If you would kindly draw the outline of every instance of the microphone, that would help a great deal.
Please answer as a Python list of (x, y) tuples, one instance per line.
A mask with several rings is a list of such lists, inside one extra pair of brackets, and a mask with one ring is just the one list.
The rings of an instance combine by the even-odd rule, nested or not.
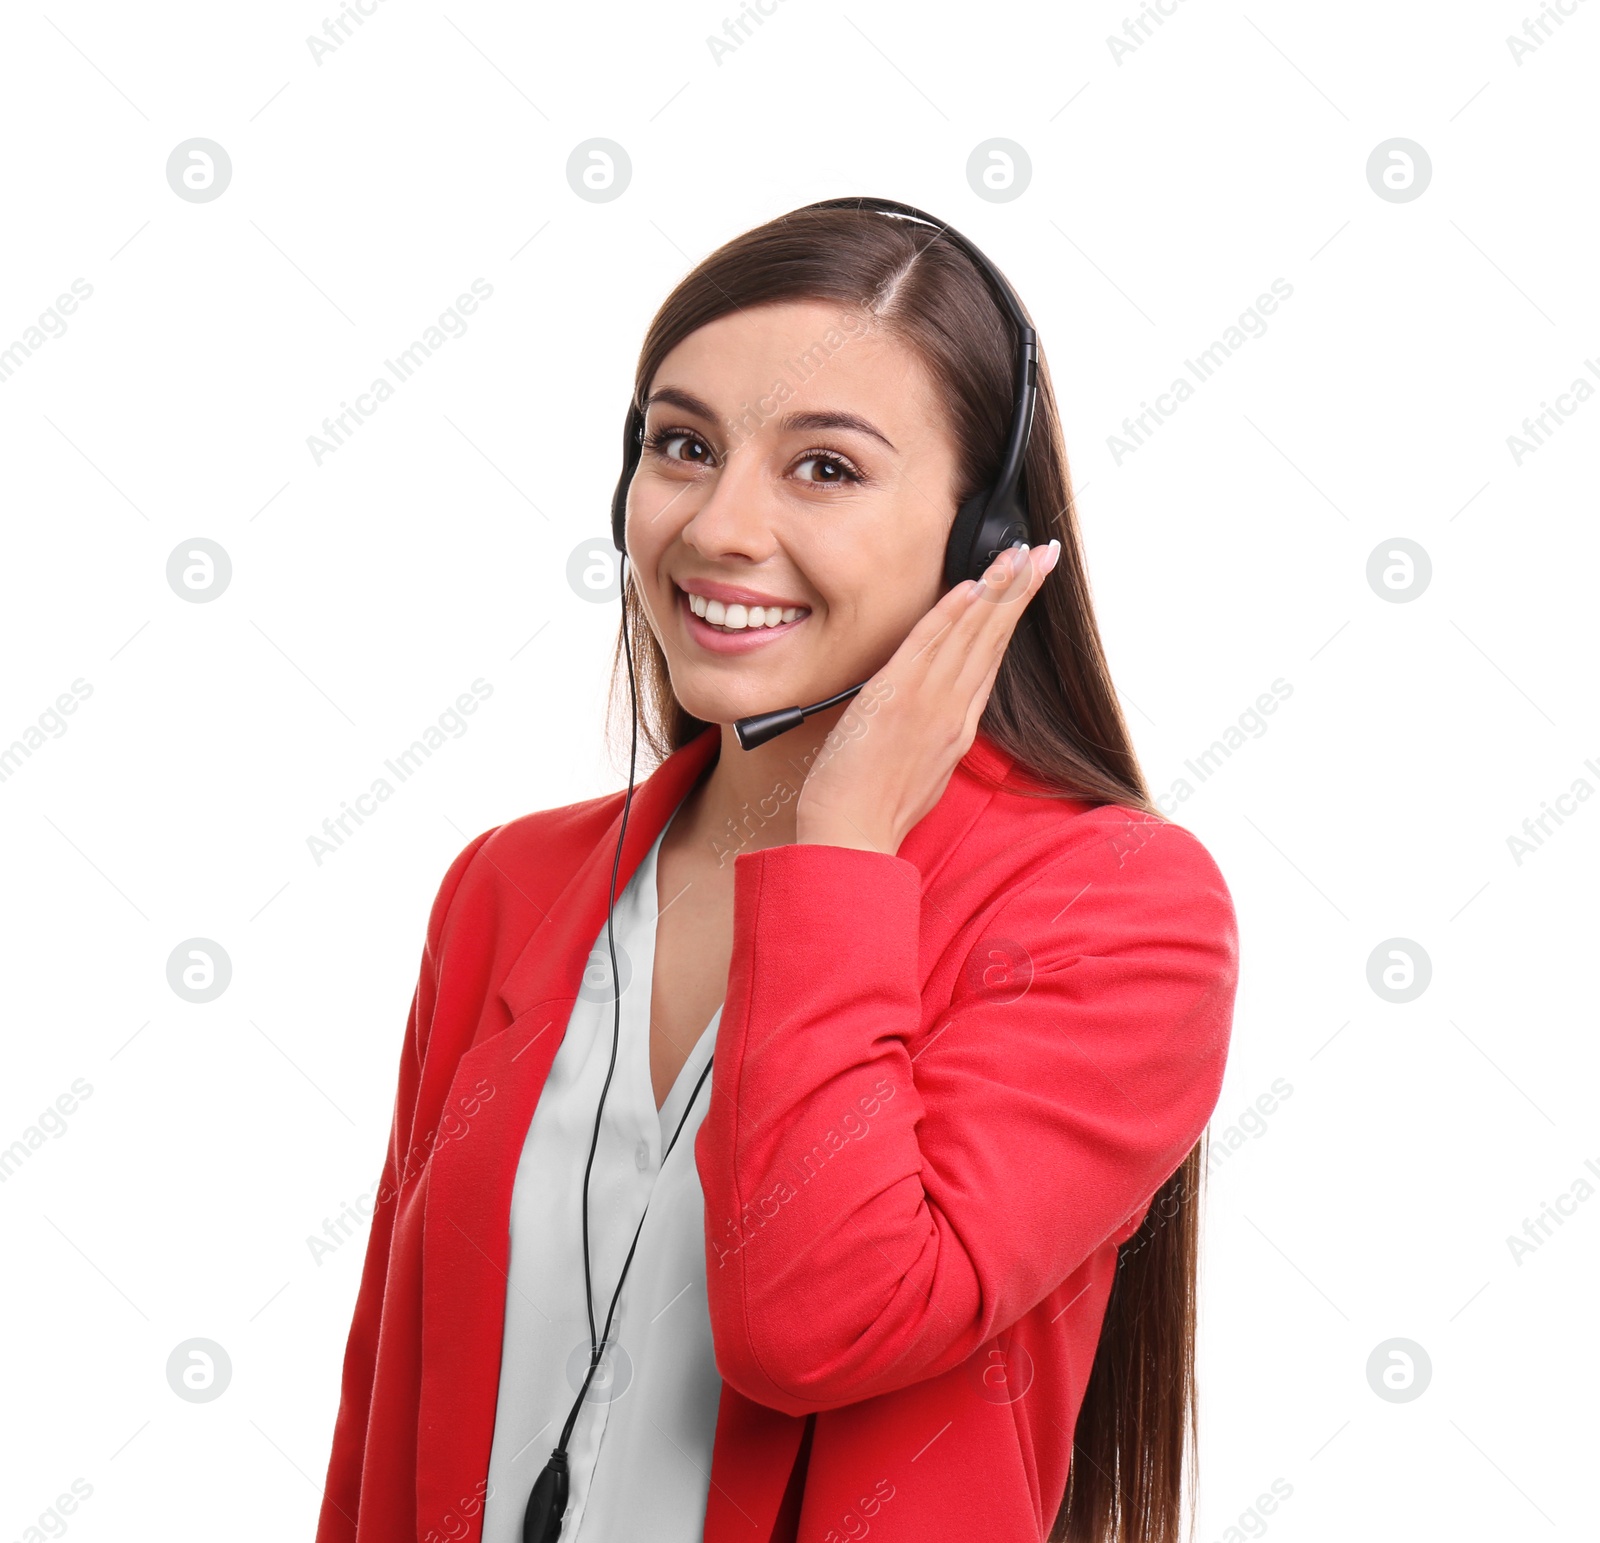
[(824, 700), (802, 707), (798, 706), (737, 719), (734, 725), (741, 748), (748, 751), (796, 727), (807, 717), (852, 698), (864, 688), (865, 681)]

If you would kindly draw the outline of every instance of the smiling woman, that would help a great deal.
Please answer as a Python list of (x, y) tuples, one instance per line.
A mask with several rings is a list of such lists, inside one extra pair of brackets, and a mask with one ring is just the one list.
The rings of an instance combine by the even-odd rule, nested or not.
[[(677, 285), (645, 336), (629, 408), (613, 535), (625, 554), (616, 682), (631, 712), (628, 790), (509, 821), (470, 842), (439, 888), (402, 1057), (391, 1146), (350, 1339), (318, 1543), (450, 1537), (492, 1543), (788, 1543), (982, 1537), (1004, 1543), (1175, 1543), (1191, 1439), (1200, 1141), (1221, 1086), (1237, 976), (1236, 922), (1226, 883), (1200, 842), (1153, 808), (1118, 707), (1094, 618), (1054, 399), (1031, 323), (1004, 279), (965, 238), (909, 205), (839, 199), (776, 219), (716, 250)], [(402, 1174), (398, 1161), (463, 1088), (489, 1087), (471, 1134)], [(635, 791), (639, 738), (658, 763)]]

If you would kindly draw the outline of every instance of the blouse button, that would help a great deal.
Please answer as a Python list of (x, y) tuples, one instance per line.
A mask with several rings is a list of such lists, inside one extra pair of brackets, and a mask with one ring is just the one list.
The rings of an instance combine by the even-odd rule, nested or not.
[(650, 1152), (647, 1141), (641, 1138), (637, 1145), (635, 1157), (637, 1167), (641, 1172), (648, 1169), (650, 1162)]

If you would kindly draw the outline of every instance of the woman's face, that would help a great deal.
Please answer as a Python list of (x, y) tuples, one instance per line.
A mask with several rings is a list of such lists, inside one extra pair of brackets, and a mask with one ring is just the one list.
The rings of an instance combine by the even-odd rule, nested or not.
[(631, 571), (668, 662), (674, 694), (692, 715), (711, 723), (818, 700), (866, 679), (880, 669), (941, 592), (943, 557), (958, 486), (956, 447), (931, 379), (918, 358), (864, 314), (835, 302), (774, 303), (732, 313), (703, 326), (665, 356), (650, 386), (643, 453), (628, 499), (627, 541)]

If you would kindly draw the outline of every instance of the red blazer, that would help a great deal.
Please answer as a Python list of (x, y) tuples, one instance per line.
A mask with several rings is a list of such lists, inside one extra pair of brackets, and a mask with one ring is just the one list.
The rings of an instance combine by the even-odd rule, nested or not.
[[(1200, 1136), (1220, 1094), (1236, 984), (1237, 938), (1230, 893), (1208, 852), (1186, 829), (1136, 811), (994, 790), (1013, 762), (980, 733), (937, 805), (893, 855), (820, 845), (781, 845), (736, 857), (733, 953), (707, 1108), (693, 1148), (705, 1199), (707, 1290), (721, 1388), (704, 1536), (708, 1543), (836, 1543), (874, 1532), (876, 1543), (943, 1538), (1038, 1543), (1063, 1501), (1072, 1439), (1121, 1243)], [(513, 1182), (526, 1131), (601, 926), (623, 798), (621, 793), (516, 819), (476, 838), (452, 863), (435, 901), (400, 1063), (393, 1128), (349, 1340), (317, 1543), (477, 1542), (496, 1410)], [(720, 744), (714, 727), (668, 758), (634, 793), (618, 893)]]

